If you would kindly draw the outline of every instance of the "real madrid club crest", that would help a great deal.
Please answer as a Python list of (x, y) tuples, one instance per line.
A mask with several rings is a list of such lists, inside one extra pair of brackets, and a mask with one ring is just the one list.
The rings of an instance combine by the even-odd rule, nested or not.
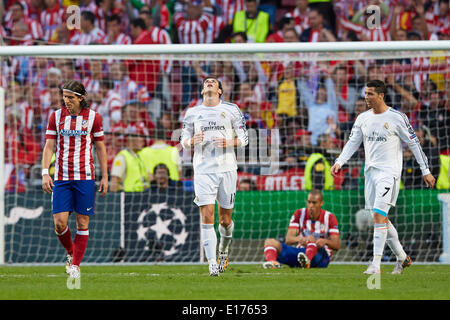
[(390, 129), (389, 128), (388, 122), (385, 122), (383, 127), (386, 129)]
[(226, 118), (226, 113), (224, 112), (221, 113), (222, 118)]

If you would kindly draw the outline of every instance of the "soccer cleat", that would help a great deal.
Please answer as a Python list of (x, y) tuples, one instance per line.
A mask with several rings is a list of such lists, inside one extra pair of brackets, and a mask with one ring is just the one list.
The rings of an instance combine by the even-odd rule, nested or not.
[(310, 267), (310, 261), (304, 252), (300, 252), (297, 257), (297, 259), (302, 269), (303, 268), (309, 269)]
[(80, 278), (80, 271), (79, 266), (75, 265), (72, 265), (70, 268), (69, 274), (70, 278), (72, 278), (76, 279)]
[(217, 260), (218, 262), (218, 268), (220, 273), (223, 273), (226, 269), (228, 265), (229, 261), (228, 257), (228, 253), (226, 252), (219, 252), (219, 256)]
[(371, 264), (370, 264), (366, 271), (364, 271), (364, 274), (370, 275), (377, 274), (381, 274), (381, 272), (380, 268), (377, 267)]
[(412, 260), (411, 260), (410, 256), (407, 256), (404, 261), (400, 262), (401, 261), (397, 261), (397, 262), (392, 273), (393, 274), (402, 274), (404, 268), (408, 267), (412, 264)]
[(219, 268), (217, 264), (218, 263), (213, 263), (209, 264), (209, 270), (210, 276), (219, 276)]
[(72, 265), (73, 256), (69, 254), (67, 254), (66, 260), (65, 271), (66, 269), (66, 274), (69, 274), (70, 272), (70, 268)]
[(272, 269), (281, 268), (281, 264), (279, 262), (275, 261), (267, 261), (262, 264), (264, 265), (262, 265), (264, 269)]

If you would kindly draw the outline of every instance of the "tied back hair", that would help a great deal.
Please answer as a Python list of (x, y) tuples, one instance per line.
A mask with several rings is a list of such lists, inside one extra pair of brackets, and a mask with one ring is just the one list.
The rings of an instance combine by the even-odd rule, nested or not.
[(89, 107), (89, 105), (86, 99), (87, 94), (86, 90), (84, 86), (81, 82), (75, 80), (71, 80), (67, 82), (63, 86), (62, 90), (69, 90), (77, 94), (77, 96), (79, 95), (83, 98), (80, 103), (80, 106), (84, 109), (90, 108)]

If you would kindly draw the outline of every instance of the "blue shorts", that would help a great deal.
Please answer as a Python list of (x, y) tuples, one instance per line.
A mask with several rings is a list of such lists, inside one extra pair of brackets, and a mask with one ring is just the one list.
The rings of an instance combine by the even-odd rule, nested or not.
[[(291, 267), (301, 267), (297, 259), (298, 254), (301, 252), (305, 253), (306, 248), (302, 247), (303, 248), (298, 248), (282, 243), (282, 248), (281, 252), (278, 256), (277, 261), (283, 264), (289, 265)], [(322, 246), (312, 260), (310, 264), (311, 268), (326, 268), (330, 262), (330, 258), (326, 250)]]
[(69, 181), (55, 180), (52, 196), (52, 210), (53, 214), (69, 211), (69, 213), (73, 211), (85, 215), (94, 215), (95, 191), (95, 180), (67, 180)]

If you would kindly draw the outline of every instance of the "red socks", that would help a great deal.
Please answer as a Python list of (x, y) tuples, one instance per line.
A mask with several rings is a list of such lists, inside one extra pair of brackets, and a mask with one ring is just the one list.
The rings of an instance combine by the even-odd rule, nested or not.
[(75, 237), (74, 244), (73, 255), (73, 259), (72, 264), (75, 265), (79, 266), (85, 253), (89, 236), (89, 230), (87, 229), (78, 229)]
[(310, 262), (311, 261), (317, 253), (318, 249), (316, 244), (312, 242), (309, 242), (306, 247), (306, 249), (305, 253)]
[(276, 248), (271, 246), (266, 246), (264, 249), (264, 254), (267, 262), (268, 261), (276, 261), (277, 259), (278, 253)]
[(66, 228), (59, 234), (55, 231), (58, 237), (58, 239), (65, 249), (66, 250), (67, 254), (72, 255), (73, 253), (73, 244), (70, 230), (68, 226), (66, 226)]

